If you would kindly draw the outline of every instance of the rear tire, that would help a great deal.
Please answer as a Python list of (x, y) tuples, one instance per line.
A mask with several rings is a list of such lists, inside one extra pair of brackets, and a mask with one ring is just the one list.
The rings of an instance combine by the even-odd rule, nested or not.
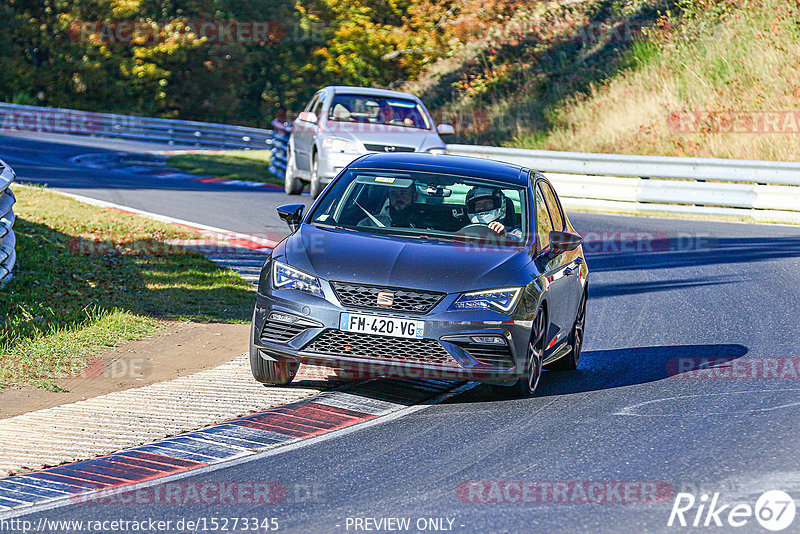
[(531, 396), (535, 393), (540, 381), (542, 370), (542, 364), (545, 344), (547, 319), (544, 310), (540, 308), (533, 323), (533, 329), (528, 347), (527, 363), (527, 367), (524, 374), (512, 385), (508, 386), (495, 386), (495, 390), (500, 396), (507, 397), (526, 397)]
[(322, 191), (322, 186), (320, 182), (319, 171), (319, 165), (318, 158), (315, 153), (312, 157), (311, 175), (309, 188), (312, 199), (316, 199)]
[(572, 371), (577, 369), (584, 339), (587, 294), (584, 290), (577, 312), (576, 319), (569, 337), (569, 344), (573, 347), (570, 352), (547, 366), (547, 370), (566, 371)]
[(284, 187), (286, 195), (297, 195), (301, 194), (304, 188), (304, 182), (295, 176), (294, 151), (290, 148), (287, 155), (287, 160), (285, 174), (285, 182)]

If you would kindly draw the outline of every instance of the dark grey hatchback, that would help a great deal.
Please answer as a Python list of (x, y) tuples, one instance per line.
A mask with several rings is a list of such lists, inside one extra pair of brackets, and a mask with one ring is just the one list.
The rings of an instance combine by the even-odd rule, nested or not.
[(293, 232), (276, 247), (261, 271), (250, 340), (251, 369), (256, 380), (270, 384), (288, 384), (294, 377), (301, 362), (328, 365), (345, 371), (351, 376), (379, 376), (475, 380), (492, 384), (520, 396), (534, 393), (543, 368), (569, 370), (577, 367), (583, 340), (588, 281), (588, 272), (579, 235), (575, 233), (550, 183), (538, 172), (509, 164), (474, 158), (416, 153), (412, 154), (368, 154), (352, 162), (339, 174), (305, 215), (303, 204), (277, 208)]

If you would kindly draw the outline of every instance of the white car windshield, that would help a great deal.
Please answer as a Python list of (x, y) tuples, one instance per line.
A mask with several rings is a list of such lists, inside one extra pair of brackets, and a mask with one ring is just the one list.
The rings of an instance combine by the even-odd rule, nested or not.
[(336, 94), (333, 98), (328, 113), (328, 120), (332, 121), (371, 124), (379, 124), (421, 129), (431, 129), (425, 112), (421, 105), (411, 99), (353, 94)]

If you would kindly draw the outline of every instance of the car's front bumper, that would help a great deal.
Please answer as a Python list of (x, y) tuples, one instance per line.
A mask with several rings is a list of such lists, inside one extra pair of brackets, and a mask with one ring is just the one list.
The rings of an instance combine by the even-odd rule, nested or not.
[[(498, 384), (509, 384), (524, 372), (532, 322), (523, 314), (515, 313), (510, 316), (488, 311), (447, 311), (458, 294), (448, 294), (426, 315), (346, 308), (340, 304), (329, 283), (323, 282), (326, 299), (293, 290), (271, 290), (268, 295), (258, 293), (253, 320), (254, 337), (251, 341), (252, 348), (266, 358), (292, 358), (302, 362), (333, 366), (343, 370), (351, 377), (388, 376), (398, 378), (466, 379)], [(340, 315), (347, 311), (365, 314), (425, 321), (424, 342), (363, 334), (355, 334), (369, 337), (368, 346), (374, 345), (374, 354), (353, 356), (342, 350), (320, 352), (316, 348), (327, 338), (348, 335), (339, 330)], [(492, 361), (473, 355), (486, 353), (469, 339), (476, 335), (499, 335), (507, 340), (506, 354)], [(276, 320), (266, 321), (274, 312), (296, 316), (301, 324), (290, 328), (277, 328), (284, 335), (274, 336)], [(360, 337), (359, 343), (368, 342)]]
[(321, 183), (328, 183), (351, 162), (364, 154), (362, 153), (336, 152), (323, 148), (320, 151), (319, 166), (318, 170)]

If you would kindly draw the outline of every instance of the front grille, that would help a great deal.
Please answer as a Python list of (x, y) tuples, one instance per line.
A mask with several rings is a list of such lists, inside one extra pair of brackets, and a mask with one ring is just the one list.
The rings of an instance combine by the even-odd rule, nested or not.
[(430, 339), (415, 339), (397, 338), (328, 329), (304, 347), (304, 351), (321, 354), (325, 354), (359, 358), (365, 358), (400, 362), (429, 364), (458, 367), (458, 363), (438, 341)]
[(466, 352), (470, 356), (479, 362), (480, 364), (497, 368), (509, 369), (515, 366), (510, 349), (507, 345), (492, 345), (463, 342), (456, 342), (456, 344)]
[[(376, 152), (415, 152), (415, 148), (413, 147), (398, 146), (394, 145), (372, 144), (364, 144), (365, 148), (369, 151)], [(389, 150), (386, 149), (389, 148)]]
[[(332, 282), (333, 289), (342, 304), (347, 307), (399, 311), (423, 314), (428, 312), (444, 297), (444, 293), (430, 292), (353, 284), (340, 282)], [(391, 293), (392, 304), (384, 306), (378, 304), (378, 293)]]
[(287, 342), (314, 325), (309, 322), (305, 322), (302, 320), (297, 320), (293, 323), (289, 323), (268, 318), (265, 322), (261, 332), (260, 338), (262, 342)]

